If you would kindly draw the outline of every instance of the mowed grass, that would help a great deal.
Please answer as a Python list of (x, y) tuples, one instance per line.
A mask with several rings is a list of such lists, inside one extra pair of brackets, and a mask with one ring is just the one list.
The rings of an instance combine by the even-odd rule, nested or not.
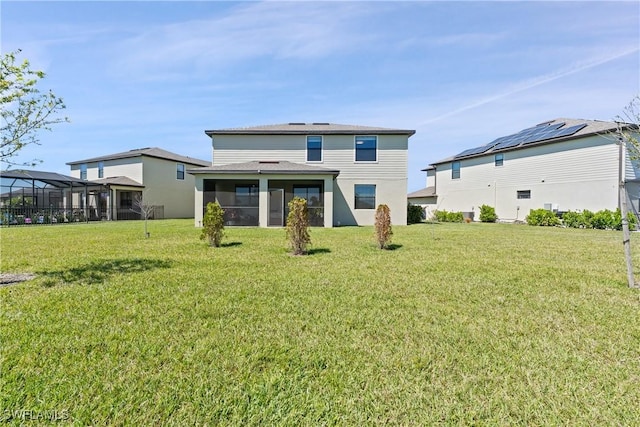
[[(144, 239), (142, 221), (1, 229), (1, 272), (36, 272), (36, 280), (1, 288), (1, 399), (4, 418), (17, 424), (22, 420), (8, 416), (9, 411), (67, 411), (70, 422), (80, 425), (512, 425), (640, 425), (640, 291), (628, 289), (620, 233), (496, 224), (422, 224), (394, 228), (393, 250), (376, 250), (371, 226), (312, 230), (311, 254), (298, 257), (288, 255), (284, 229), (228, 228), (223, 248), (208, 248), (191, 220), (150, 221), (151, 239)], [(640, 253), (633, 234), (634, 255)]]

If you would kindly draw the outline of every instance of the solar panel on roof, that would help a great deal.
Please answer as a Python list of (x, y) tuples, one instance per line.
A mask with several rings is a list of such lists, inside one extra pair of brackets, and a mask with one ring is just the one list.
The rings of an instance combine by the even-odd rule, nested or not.
[(485, 147), (474, 147), (476, 148), (467, 149), (453, 157), (456, 158), (463, 157), (479, 153), (483, 151), (478, 151), (480, 150), (484, 148)]
[(587, 125), (582, 124), (564, 128), (565, 122), (556, 123), (546, 122), (533, 127), (527, 128), (517, 133), (498, 138), (487, 145), (466, 150), (453, 157), (456, 158), (465, 157), (484, 153), (492, 149), (496, 151), (514, 147), (521, 145), (526, 145), (559, 137), (573, 135)]
[(498, 140), (496, 140), (492, 142), (483, 146), (473, 148), (465, 150), (455, 156), (453, 158), (457, 158), (464, 157), (479, 154), (481, 154), (491, 149), (496, 145)]
[(508, 140), (503, 142), (499, 144), (494, 147), (494, 150), (499, 150), (519, 145), (522, 141), (518, 139), (510, 139)]
[(559, 130), (559, 131), (555, 137), (567, 136), (572, 135), (576, 133), (580, 130), (587, 126), (586, 124), (578, 124), (580, 125), (576, 125), (563, 129)]

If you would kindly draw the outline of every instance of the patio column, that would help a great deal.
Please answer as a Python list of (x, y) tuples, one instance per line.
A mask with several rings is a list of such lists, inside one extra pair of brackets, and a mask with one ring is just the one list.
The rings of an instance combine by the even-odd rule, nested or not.
[(333, 204), (333, 190), (334, 180), (333, 176), (329, 176), (324, 178), (324, 228), (333, 228), (333, 213), (334, 209)]
[(269, 202), (268, 204), (269, 197), (268, 178), (263, 176), (259, 177), (259, 227), (267, 227), (269, 218)]
[(194, 190), (195, 194), (194, 201), (194, 222), (196, 227), (201, 227), (202, 225), (204, 206), (204, 180), (202, 175), (195, 175), (195, 183)]

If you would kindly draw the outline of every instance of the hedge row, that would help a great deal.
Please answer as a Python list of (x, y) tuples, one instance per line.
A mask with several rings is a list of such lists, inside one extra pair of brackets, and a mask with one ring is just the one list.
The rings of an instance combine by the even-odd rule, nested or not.
[[(585, 228), (609, 230), (622, 230), (622, 216), (619, 208), (614, 211), (606, 209), (594, 213), (588, 210), (580, 212), (565, 212), (560, 219), (554, 212), (543, 209), (530, 210), (530, 212), (526, 219), (527, 224), (537, 226), (563, 226), (573, 228)], [(630, 228), (636, 228), (636, 218), (631, 212), (627, 216)]]

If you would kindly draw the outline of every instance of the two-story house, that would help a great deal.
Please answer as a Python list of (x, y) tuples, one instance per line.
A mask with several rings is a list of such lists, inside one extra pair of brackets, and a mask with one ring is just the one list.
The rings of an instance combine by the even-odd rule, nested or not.
[(375, 127), (344, 125), (325, 123), (290, 123), (277, 125), (211, 130), (204, 131), (212, 140), (213, 166), (189, 169), (189, 173), (195, 175), (195, 224), (199, 227), (207, 203), (217, 200), (225, 211), (226, 225), (283, 226), (286, 222), (288, 201), (297, 196), (308, 200), (310, 223), (315, 226), (370, 225), (374, 223), (375, 210), (380, 203), (390, 206), (393, 224), (406, 224), (408, 140), (416, 131)]
[(135, 199), (141, 196), (144, 203), (156, 206), (156, 217), (171, 218), (194, 218), (194, 194), (195, 178), (186, 172), (189, 168), (209, 166), (210, 162), (180, 155), (158, 148), (142, 148), (119, 153), (70, 162), (71, 176), (105, 185), (106, 191), (95, 197), (100, 200), (84, 201), (80, 200), (73, 203), (81, 206), (86, 203), (94, 204), (100, 207), (100, 211), (106, 213), (106, 219), (131, 219), (139, 217), (133, 211)]
[[(632, 211), (638, 212), (638, 205), (640, 169), (627, 150), (623, 152), (620, 148), (617, 131), (619, 124), (614, 122), (563, 118), (541, 123), (515, 133), (501, 137), (483, 145), (470, 148), (452, 156), (433, 163), (423, 171), (427, 172), (426, 188), (410, 194), (408, 198), (411, 203), (423, 205), (429, 211), (437, 210), (461, 211), (478, 220), (480, 206), (484, 204), (494, 207), (499, 218), (504, 221), (524, 220), (531, 209), (545, 208), (556, 212), (589, 210), (594, 211), (606, 209), (615, 210), (618, 205), (620, 176), (625, 181)], [(624, 128), (633, 131), (633, 125), (624, 124)]]

